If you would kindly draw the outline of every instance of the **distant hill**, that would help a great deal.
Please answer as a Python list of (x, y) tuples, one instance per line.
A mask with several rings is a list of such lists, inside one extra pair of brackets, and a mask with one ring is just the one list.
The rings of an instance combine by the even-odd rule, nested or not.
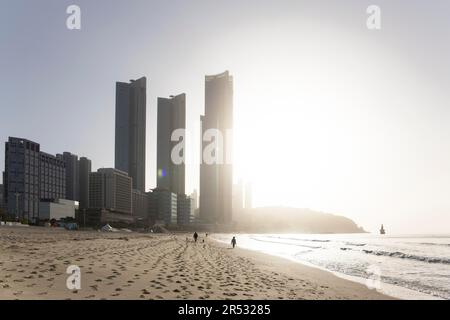
[(354, 233), (363, 233), (367, 232), (363, 228), (358, 226), (355, 222), (348, 218), (341, 216), (305, 209), (282, 207), (263, 207), (265, 208), (246, 209), (240, 218), (236, 217), (238, 230), (243, 232), (262, 233)]

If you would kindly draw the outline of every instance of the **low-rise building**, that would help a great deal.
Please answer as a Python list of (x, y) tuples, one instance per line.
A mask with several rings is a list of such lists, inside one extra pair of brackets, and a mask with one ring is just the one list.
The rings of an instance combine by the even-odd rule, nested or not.
[(189, 225), (194, 217), (194, 199), (185, 195), (178, 195), (177, 198), (177, 224), (180, 225)]
[(106, 169), (101, 168), (96, 172), (90, 173), (89, 180), (89, 201), (90, 209), (103, 209), (123, 214), (132, 215), (132, 179), (128, 175), (128, 174), (119, 170), (110, 168)]
[(133, 216), (132, 197), (132, 178), (126, 173), (117, 169), (109, 168), (103, 168), (89, 174), (89, 209), (82, 208), (77, 215), (77, 219), (81, 226), (95, 226), (99, 227), (107, 223), (116, 226), (123, 226), (133, 224), (135, 220)]
[(132, 208), (133, 216), (136, 218), (140, 218), (147, 219), (149, 215), (149, 198), (148, 194), (136, 189), (132, 189)]
[(163, 224), (170, 225), (177, 224), (177, 196), (176, 194), (165, 189), (160, 188), (156, 188), (149, 194), (150, 198), (149, 211), (154, 220), (158, 224)]
[(75, 213), (78, 208), (78, 202), (71, 200), (60, 199), (53, 201), (41, 201), (39, 207), (39, 220), (42, 221), (59, 220), (69, 218), (75, 218)]

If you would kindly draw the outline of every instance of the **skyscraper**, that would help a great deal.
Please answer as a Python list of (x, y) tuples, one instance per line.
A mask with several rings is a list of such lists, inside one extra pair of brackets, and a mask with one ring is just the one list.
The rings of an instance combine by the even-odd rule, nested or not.
[[(217, 163), (209, 164), (202, 161), (200, 169), (200, 217), (204, 222), (226, 224), (230, 223), (232, 219), (232, 164), (228, 163), (227, 159), (231, 158), (231, 143), (232, 135), (228, 133), (233, 129), (233, 80), (228, 71), (221, 74), (205, 77), (205, 114), (201, 117), (202, 135), (210, 129), (218, 130), (221, 134), (223, 138), (223, 146), (214, 152), (220, 152), (223, 163)], [(202, 151), (211, 142), (202, 141)]]
[(143, 77), (137, 80), (131, 80), (130, 83), (116, 82), (116, 115), (115, 138), (115, 168), (125, 172), (132, 178), (133, 184), (133, 188), (145, 192), (145, 158), (146, 136), (146, 78)]
[(92, 167), (91, 160), (85, 157), (81, 157), (79, 160), (79, 208), (82, 209), (88, 209), (89, 207), (89, 174), (91, 173)]
[[(181, 142), (171, 140), (173, 132), (178, 129), (186, 129), (186, 98), (185, 94), (181, 94), (170, 98), (158, 98), (158, 110), (157, 133), (157, 187), (168, 190), (179, 195), (185, 195), (185, 165), (184, 161), (179, 164), (173, 163), (171, 156), (172, 151), (175, 145)], [(186, 143), (183, 139), (182, 144)], [(184, 147), (182, 152), (185, 152)]]

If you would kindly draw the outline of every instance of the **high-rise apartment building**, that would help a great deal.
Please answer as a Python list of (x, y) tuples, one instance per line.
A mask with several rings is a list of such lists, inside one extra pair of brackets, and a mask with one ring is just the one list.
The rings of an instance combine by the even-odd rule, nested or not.
[(145, 192), (145, 187), (146, 125), (146, 78), (144, 77), (137, 80), (131, 80), (130, 83), (116, 82), (116, 111), (115, 134), (115, 168), (127, 173), (133, 179), (133, 188)]
[[(232, 165), (229, 161), (231, 158), (231, 145), (232, 136), (231, 131), (233, 127), (233, 80), (228, 71), (221, 74), (205, 77), (205, 114), (201, 118), (201, 126), (202, 138), (206, 131), (217, 130), (221, 135), (223, 144), (214, 151), (220, 154), (217, 162), (212, 164), (202, 161), (200, 168), (200, 219), (207, 223), (230, 224), (232, 219)], [(202, 152), (211, 143), (202, 140)]]
[(39, 209), (39, 172), (40, 150), (40, 145), (32, 141), (25, 139), (10, 137), (5, 144), (5, 161), (4, 182), (6, 206), (9, 214), (17, 218), (25, 218), (30, 219), (38, 217)]
[[(179, 141), (172, 141), (172, 136), (175, 131), (179, 129), (186, 130), (186, 94), (181, 94), (167, 98), (158, 98), (157, 145), (157, 187), (168, 190), (179, 195), (185, 195), (185, 163), (184, 159), (185, 155), (185, 136)], [(183, 147), (180, 152), (176, 153), (175, 145), (181, 145)], [(172, 159), (172, 152), (175, 151), (175, 156), (179, 159)]]
[(20, 219), (26, 219), (33, 221), (39, 219), (39, 206), (40, 200), (50, 200), (63, 199), (66, 193), (65, 168), (65, 163), (58, 157), (40, 151), (40, 144), (23, 138), (10, 137), (5, 144), (5, 170), (3, 174), (4, 180), (4, 192), (7, 210), (10, 215)]

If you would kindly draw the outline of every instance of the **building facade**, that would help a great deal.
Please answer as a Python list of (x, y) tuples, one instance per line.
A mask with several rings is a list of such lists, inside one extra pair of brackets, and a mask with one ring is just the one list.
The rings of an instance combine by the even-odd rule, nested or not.
[(60, 199), (53, 202), (47, 201), (40, 201), (39, 219), (42, 221), (48, 221), (53, 219), (58, 220), (69, 218), (75, 218), (75, 212), (78, 206), (74, 200), (68, 200)]
[(78, 156), (70, 153), (71, 152), (65, 152), (61, 155), (56, 156), (64, 161), (66, 169), (66, 173), (65, 177), (66, 181), (66, 193), (64, 199), (72, 200), (75, 201), (79, 201), (79, 167)]
[(29, 140), (20, 138), (10, 137), (5, 144), (5, 170), (3, 175), (4, 179), (4, 191), (7, 210), (10, 215), (20, 219), (26, 219), (30, 220), (38, 217), (39, 212), (40, 188), (39, 180), (40, 146), (39, 144)]
[(150, 200), (150, 213), (153, 217), (156, 223), (164, 224), (169, 225), (177, 224), (177, 194), (165, 189), (156, 188), (149, 194)]
[(2, 184), (0, 184), (0, 210), (6, 210), (5, 206), (5, 202), (4, 198), (5, 200), (4, 189), (4, 185)]
[(147, 219), (149, 215), (149, 198), (148, 194), (136, 189), (132, 189), (132, 211), (133, 215), (137, 218), (142, 218)]
[(110, 168), (102, 168), (96, 172), (92, 172), (89, 177), (89, 199), (90, 209), (103, 209), (119, 213), (131, 215), (132, 213), (132, 179), (128, 175), (128, 174), (119, 170)]
[(18, 219), (26, 219), (33, 222), (40, 218), (39, 214), (40, 204), (40, 200), (53, 201), (60, 199), (64, 199), (66, 195), (66, 179), (65, 164), (62, 158), (40, 151), (40, 144), (23, 138), (10, 137), (5, 145), (5, 170), (3, 174), (4, 182), (4, 192), (7, 212), (12, 216)]
[(66, 193), (66, 180), (65, 165), (64, 161), (60, 158), (53, 155), (42, 152), (40, 152), (39, 171), (40, 196), (40, 200), (50, 200), (65, 199)]
[[(185, 153), (185, 137), (180, 141), (172, 141), (172, 134), (178, 129), (186, 130), (186, 94), (181, 94), (168, 98), (158, 98), (157, 135), (157, 187), (166, 189), (179, 195), (185, 193)], [(180, 145), (183, 149), (178, 154), (182, 163), (175, 163), (172, 158), (172, 151), (176, 145)]]
[(187, 225), (191, 223), (191, 222), (194, 218), (194, 205), (193, 200), (192, 198), (185, 195), (178, 195), (177, 200), (177, 224), (180, 225)]
[[(212, 164), (202, 161), (200, 167), (200, 218), (204, 223), (230, 224), (232, 219), (232, 165), (229, 161), (232, 155), (232, 150), (231, 146), (232, 136), (231, 131), (233, 127), (233, 80), (228, 71), (221, 74), (205, 77), (205, 114), (201, 118), (201, 126), (202, 138), (207, 131), (216, 130), (222, 135), (223, 141), (222, 147), (215, 150), (216, 153), (220, 153), (219, 160)], [(206, 148), (211, 142), (202, 140), (202, 155)]]
[(193, 201), (193, 207), (194, 213), (197, 211), (198, 207), (198, 194), (197, 189), (194, 189), (194, 190), (191, 194), (190, 196)]
[(145, 163), (146, 131), (146, 78), (144, 77), (137, 80), (131, 80), (130, 83), (116, 82), (116, 111), (115, 134), (115, 168), (127, 173), (133, 179), (133, 188), (145, 192)]
[(81, 157), (79, 160), (79, 180), (78, 178), (79, 184), (79, 209), (81, 210), (89, 208), (89, 176), (92, 170), (92, 165), (91, 160), (85, 157)]

